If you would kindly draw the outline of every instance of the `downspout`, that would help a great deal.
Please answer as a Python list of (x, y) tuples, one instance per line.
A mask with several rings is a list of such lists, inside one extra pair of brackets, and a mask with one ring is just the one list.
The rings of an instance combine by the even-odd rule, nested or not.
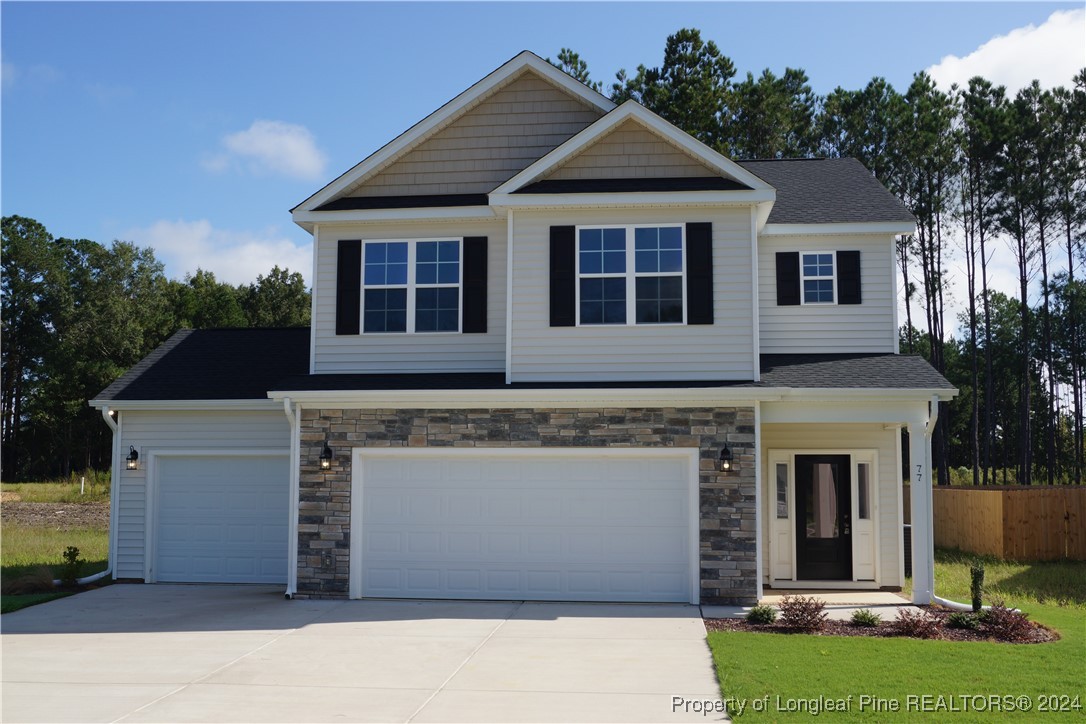
[[(973, 611), (972, 605), (946, 599), (935, 595), (934, 560), (934, 542), (933, 538), (934, 522), (932, 514), (928, 531), (929, 539), (926, 544), (931, 552), (930, 563), (928, 574), (932, 589), (932, 602), (953, 610), (964, 611)], [(937, 395), (933, 395), (930, 404), (929, 419), (924, 429), (926, 457), (926, 463), (929, 471), (933, 471), (933, 463), (931, 449), (931, 440), (939, 415), (939, 399)], [(930, 485), (927, 489), (928, 496), (932, 495)], [(933, 515), (933, 505), (929, 505), (928, 509)], [(990, 610), (990, 605), (982, 607)]]
[[(118, 501), (120, 483), (118, 472), (119, 443), (120, 439), (118, 422), (112, 418), (116, 412), (105, 406), (101, 411), (103, 419), (112, 432), (111, 457), (110, 502), (110, 518), (107, 548), (107, 566), (104, 571), (75, 580), (78, 585), (86, 585), (110, 576), (113, 571), (117, 529)], [(54, 586), (62, 585), (63, 581), (57, 579), (53, 581)]]
[(288, 397), (283, 399), (284, 412), (290, 426), (290, 499), (288, 505), (288, 547), (286, 600), (292, 599), (296, 591), (297, 579), (297, 540), (299, 481), (300, 451), (300, 440), (298, 415), (292, 406), (291, 399)]

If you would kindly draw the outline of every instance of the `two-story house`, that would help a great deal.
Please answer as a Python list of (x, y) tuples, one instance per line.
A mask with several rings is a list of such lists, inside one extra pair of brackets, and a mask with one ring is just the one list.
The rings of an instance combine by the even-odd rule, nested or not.
[(633, 101), (617, 105), (527, 51), (512, 59), (298, 205), (292, 218), (313, 237), (312, 329), (181, 331), (93, 400), (115, 435), (111, 567), (119, 580), (282, 583), (288, 596), (704, 602), (753, 602), (765, 588), (899, 589), (903, 585), (902, 428), (908, 429), (917, 601), (931, 595), (930, 430), (938, 405), (956, 391), (922, 359), (897, 355), (894, 239), (915, 229), (911, 215), (859, 162), (849, 159), (738, 161), (727, 159)]

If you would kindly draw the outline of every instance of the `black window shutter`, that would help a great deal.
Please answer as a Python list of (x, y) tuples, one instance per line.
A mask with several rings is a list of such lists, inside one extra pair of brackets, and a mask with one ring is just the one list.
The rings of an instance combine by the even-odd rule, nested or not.
[(799, 252), (777, 252), (776, 257), (776, 270), (777, 304), (781, 306), (800, 304), (800, 279)]
[(467, 333), (487, 333), (487, 283), (488, 237), (465, 237), (463, 244), (463, 309), (462, 332)]
[(861, 292), (860, 251), (838, 251), (836, 255), (838, 288), (837, 297), (838, 304), (861, 304), (862, 299)]
[(687, 304), (687, 323), (693, 325), (713, 325), (713, 281), (712, 258), (712, 224), (707, 222), (686, 223)]
[(575, 306), (575, 283), (575, 226), (551, 226), (550, 231), (550, 326), (555, 327), (576, 326)]
[(336, 313), (335, 334), (340, 335), (358, 335), (360, 330), (361, 300), (361, 284), (362, 260), (361, 253), (362, 245), (361, 240), (340, 240), (338, 244), (336, 284)]

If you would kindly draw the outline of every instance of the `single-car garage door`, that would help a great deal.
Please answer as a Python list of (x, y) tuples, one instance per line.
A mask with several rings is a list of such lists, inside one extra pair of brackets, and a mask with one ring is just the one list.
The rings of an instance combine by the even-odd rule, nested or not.
[(696, 511), (691, 504), (692, 476), (696, 476), (696, 450), (674, 450), (655, 454), (631, 450), (465, 451), (458, 453), (427, 451), (356, 451), (353, 500), (363, 503), (353, 511), (352, 528), (362, 533), (353, 537), (352, 595), (365, 597), (687, 602), (693, 600)]
[(288, 545), (289, 456), (285, 455), (164, 455), (156, 457), (156, 512), (152, 580), (163, 582), (286, 583)]

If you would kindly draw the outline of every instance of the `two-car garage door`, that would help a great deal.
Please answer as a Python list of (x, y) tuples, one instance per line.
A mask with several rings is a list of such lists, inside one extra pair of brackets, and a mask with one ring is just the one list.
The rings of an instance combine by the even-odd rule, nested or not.
[(616, 601), (695, 601), (696, 520), (691, 481), (696, 475), (696, 450), (647, 451), (566, 449), (543, 451), (356, 451), (353, 501), (352, 529), (362, 533), (353, 537), (351, 594), (357, 597), (497, 599)]
[(288, 542), (289, 461), (288, 455), (189, 454), (160, 456), (155, 459), (155, 511), (151, 579), (163, 582), (286, 583)]

